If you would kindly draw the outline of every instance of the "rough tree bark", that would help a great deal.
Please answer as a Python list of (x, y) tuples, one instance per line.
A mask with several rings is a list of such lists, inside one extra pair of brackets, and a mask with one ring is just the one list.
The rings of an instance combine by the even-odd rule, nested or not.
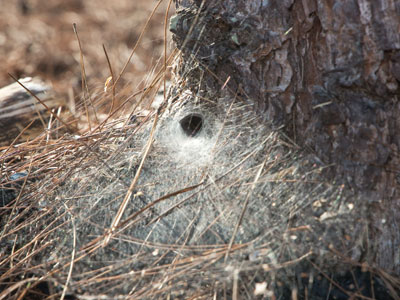
[(336, 1), (320, 0), (285, 1), (237, 0), (176, 0), (177, 16), (171, 21), (171, 29), (178, 47), (182, 52), (184, 62), (199, 65), (193, 69), (181, 68), (181, 76), (197, 91), (220, 91), (222, 85), (227, 82), (227, 87), (246, 101), (253, 104), (256, 111), (261, 117), (272, 121), (277, 127), (284, 126), (284, 130), (304, 149), (312, 152), (327, 165), (332, 165), (324, 171), (327, 179), (343, 182), (368, 203), (370, 216), (369, 240), (374, 244), (374, 256), (369, 258), (370, 262), (390, 272), (400, 275), (400, 161), (399, 157), (400, 141), (400, 86), (400, 0), (340, 0)]

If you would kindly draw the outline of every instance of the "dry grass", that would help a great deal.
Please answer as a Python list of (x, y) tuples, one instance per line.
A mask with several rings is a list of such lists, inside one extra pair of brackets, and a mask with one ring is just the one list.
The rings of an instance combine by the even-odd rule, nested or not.
[[(136, 153), (136, 158), (159, 163), (160, 171), (166, 162), (162, 153), (151, 153), (152, 139), (145, 140), (146, 149), (134, 144), (134, 150), (128, 150), (130, 141), (140, 142), (139, 132), (165, 111), (165, 107), (157, 111), (147, 109), (163, 79), (163, 29), (161, 21), (152, 21), (151, 29), (142, 42), (115, 91), (111, 87), (104, 93), (104, 83), (111, 73), (101, 44), (104, 39), (115, 76), (123, 69), (135, 40), (140, 34), (139, 29), (126, 30), (135, 26), (140, 29), (153, 8), (145, 1), (120, 1), (116, 4), (90, 0), (85, 2), (71, 1), (61, 13), (58, 5), (64, 2), (47, 1), (45, 6), (35, 6), (40, 1), (29, 1), (37, 18), (15, 11), (15, 16), (37, 25), (26, 26), (33, 29), (32, 35), (23, 30), (23, 22), (17, 21), (4, 33), (11, 38), (13, 30), (20, 30), (21, 40), (37, 36), (39, 40), (31, 39), (31, 47), (44, 47), (30, 56), (24, 56), (21, 51), (7, 49), (17, 58), (5, 60), (10, 71), (20, 76), (38, 74), (52, 81), (61, 98), (67, 99), (70, 88), (83, 98), (73, 115), (65, 115), (63, 120), (75, 127), (71, 130), (54, 120), (49, 121), (49, 129), (27, 142), (4, 148), (0, 155), (0, 189), (11, 191), (15, 187), (17, 197), (0, 207), (1, 230), (0, 235), (0, 299), (66, 299), (71, 290), (78, 299), (152, 299), (169, 298), (196, 299), (256, 299), (255, 291), (259, 292), (259, 298), (275, 299), (273, 278), (281, 271), (289, 279), (291, 270), (302, 264), (312, 265), (321, 278), (325, 276), (330, 288), (338, 288), (346, 295), (366, 299), (356, 285), (354, 291), (348, 291), (314, 262), (315, 249), (307, 246), (320, 234), (314, 231), (313, 224), (300, 226), (293, 220), (288, 221), (286, 215), (271, 218), (275, 223), (259, 238), (241, 243), (235, 239), (249, 200), (256, 184), (271, 184), (275, 188), (270, 195), (279, 207), (279, 201), (294, 201), (293, 207), (285, 207), (285, 212), (295, 215), (326, 194), (334, 196), (339, 203), (345, 195), (341, 186), (321, 181), (320, 168), (307, 165), (307, 173), (301, 173), (303, 166), (296, 166), (300, 156), (296, 145), (276, 133), (268, 135), (268, 147), (259, 147), (258, 143), (246, 144), (246, 152), (254, 145), (254, 152), (264, 159), (244, 168), (237, 162), (221, 178), (220, 182), (201, 182), (180, 189), (171, 185), (172, 192), (156, 197), (142, 207), (131, 207), (128, 216), (118, 221), (115, 213), (127, 199), (141, 196), (135, 181), (141, 169), (133, 167), (131, 173), (123, 173), (130, 182), (122, 181), (119, 168), (126, 170), (135, 165), (129, 151)], [(240, 186), (246, 193), (244, 207), (238, 207), (237, 217), (228, 232), (233, 229), (232, 239), (223, 243), (188, 243), (189, 235), (185, 231), (175, 242), (161, 243), (125, 234), (146, 220), (146, 214), (159, 204), (177, 196), (183, 197), (162, 214), (153, 214), (150, 225), (178, 210), (189, 198), (186, 194), (206, 193), (215, 186), (223, 192)], [(106, 189), (95, 190), (100, 180), (109, 180), (115, 184), (115, 198), (98, 207), (109, 212), (105, 218), (114, 220), (111, 224), (102, 219), (97, 223), (91, 223), (97, 217), (95, 203), (81, 202), (88, 207), (78, 205), (81, 198), (92, 200), (102, 197)], [(328, 245), (324, 245), (328, 256), (380, 277), (389, 289), (399, 285), (399, 280), (369, 265), (360, 265)], [(89, 86), (89, 94), (81, 93), (81, 65), (79, 48), (71, 26), (73, 22), (77, 23), (85, 61), (85, 68)], [(230, 213), (211, 220), (204, 232), (214, 236), (213, 227)], [(86, 226), (96, 228), (100, 234), (83, 237)], [(247, 113), (254, 123), (252, 115), (245, 106), (238, 110), (241, 118)], [(127, 245), (138, 250), (134, 254), (120, 250)], [(294, 288), (285, 299), (299, 299)], [(236, 133), (238, 123), (231, 119), (232, 133)], [(61, 21), (56, 25), (46, 25), (47, 19)], [(8, 4), (10, 12), (18, 10), (17, 4)], [(229, 138), (217, 151), (224, 151), (226, 143), (235, 143)], [(156, 19), (163, 19), (167, 2)], [(142, 191), (151, 191), (153, 187), (142, 184)], [(70, 200), (62, 191), (65, 184), (69, 186), (64, 190), (72, 195)], [(25, 177), (16, 179), (11, 176), (23, 172)], [(65, 63), (65, 71), (60, 71), (58, 65)], [(167, 62), (170, 66), (176, 57), (171, 56)], [(61, 14), (56, 19), (49, 11)], [(181, 97), (179, 86), (174, 96)], [(276, 286), (284, 286), (288, 282), (278, 282)], [(194, 220), (187, 228), (195, 229)], [(105, 260), (115, 254), (117, 259)], [(9, 82), (9, 78), (4, 76), (3, 83)], [(153, 67), (160, 57), (160, 65)], [(36, 73), (44, 63), (44, 69)], [(195, 171), (192, 177), (200, 177)], [(16, 44), (21, 42), (14, 36)], [(303, 273), (299, 277), (311, 276)], [(311, 190), (317, 194), (314, 199)], [(62, 134), (61, 129), (69, 133)]]
[[(117, 77), (127, 62), (148, 18), (154, 9), (154, 4), (149, 5), (148, 1), (130, 1), (124, 0), (112, 2), (93, 0), (86, 1), (78, 0), (68, 1), (52, 0), (46, 1), (23, 0), (19, 1), (8, 1), (2, 4), (0, 12), (0, 63), (2, 67), (0, 75), (0, 86), (6, 86), (14, 81), (7, 73), (19, 78), (30, 76), (40, 78), (53, 86), (55, 99), (64, 107), (63, 113), (72, 113), (74, 117), (81, 118), (76, 113), (83, 104), (82, 98), (86, 98), (87, 106), (91, 106), (91, 98), (96, 99), (96, 113), (89, 107), (90, 113), (94, 123), (99, 119), (104, 119), (107, 113), (122, 102), (112, 104), (110, 87), (107, 94), (103, 92), (105, 83), (111, 74), (104, 48), (105, 48), (115, 76)], [(131, 95), (147, 87), (154, 71), (160, 69), (164, 50), (164, 25), (165, 11), (168, 5), (168, 1), (162, 1), (160, 6), (149, 23), (139, 45), (136, 49), (118, 84), (116, 92), (120, 94)], [(24, 119), (21, 123), (16, 123), (9, 130), (15, 131), (15, 137), (31, 120)], [(84, 93), (85, 88), (82, 84), (81, 52), (84, 57), (84, 67), (89, 93)], [(77, 125), (76, 129), (84, 129), (88, 125), (87, 116)], [(81, 44), (81, 50), (73, 28), (75, 22)], [(38, 131), (31, 131), (33, 136), (37, 136)], [(127, 98), (121, 95), (117, 100)], [(24, 135), (24, 141), (30, 136)], [(172, 45), (168, 41), (168, 49)]]

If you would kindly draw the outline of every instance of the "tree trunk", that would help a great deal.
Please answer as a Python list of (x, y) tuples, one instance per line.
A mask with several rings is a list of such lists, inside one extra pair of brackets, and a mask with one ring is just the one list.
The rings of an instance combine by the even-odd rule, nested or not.
[(365, 259), (370, 264), (400, 276), (400, 195), (399, 191), (400, 171), (399, 151), (400, 147), (400, 105), (399, 101), (400, 61), (400, 0), (354, 0), (346, 1), (306, 0), (299, 1), (287, 0), (278, 1), (244, 0), (176, 0), (177, 16), (170, 21), (174, 39), (182, 53), (183, 61), (179, 70), (180, 75), (194, 93), (208, 92), (217, 96), (223, 88), (254, 106), (256, 114), (284, 130), (305, 151), (311, 152), (328, 166), (324, 172), (325, 179), (342, 183), (364, 202), (367, 208), (368, 235), (365, 240), (373, 249)]

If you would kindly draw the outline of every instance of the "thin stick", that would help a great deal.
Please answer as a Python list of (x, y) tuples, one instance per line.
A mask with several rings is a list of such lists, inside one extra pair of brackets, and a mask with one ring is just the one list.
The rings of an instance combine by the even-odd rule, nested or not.
[[(230, 173), (236, 169), (241, 165), (248, 159), (258, 151), (258, 149), (256, 149), (249, 154), (237, 164), (230, 169), (219, 177), (213, 182), (208, 183), (201, 189), (195, 192), (174, 205), (162, 213), (157, 217), (151, 221), (150, 221), (149, 225), (157, 221), (168, 214), (177, 207), (178, 207), (193, 197), (197, 194), (205, 190), (213, 184), (215, 184), (215, 182), (219, 181)], [(198, 184), (189, 188), (191, 190), (198, 187), (199, 186), (204, 184), (204, 180)], [(272, 132), (271, 134), (259, 145), (263, 145), (272, 135)], [(167, 196), (165, 196), (155, 201), (163, 200)], [(188, 191), (190, 190), (184, 190), (186, 191), (184, 192)]]
[(103, 247), (105, 247), (109, 242), (119, 223), (132, 195), (135, 187), (139, 178), (141, 172), (145, 161), (150, 150), (152, 145), (155, 131), (158, 120), (158, 111), (155, 115), (153, 124), (148, 142), (143, 156), (134, 178), (127, 192), (111, 225), (108, 233), (105, 238), (103, 242)]
[(159, 0), (155, 7), (151, 13), (144, 26), (133, 49), (132, 50), (130, 55), (128, 59), (120, 73), (118, 77), (115, 81), (114, 85), (116, 85), (122, 76), (131, 60), (146, 30), (148, 26), (150, 21), (155, 13), (157, 9), (163, 0)]
[[(47, 145), (50, 139), (50, 132), (52, 125), (53, 118), (52, 116), (54, 115), (50, 115), (49, 121), (47, 126), (46, 135), (46, 143)], [(54, 113), (54, 108), (53, 111)]]
[(20, 85), (33, 97), (42, 105), (43, 105), (48, 112), (55, 118), (61, 122), (68, 130), (72, 131), (68, 125), (60, 118), (55, 114), (52, 111), (42, 100), (31, 91), (15, 77), (12, 74), (8, 73), (9, 76)]
[(40, 280), (40, 278), (36, 277), (32, 277), (30, 278), (18, 281), (11, 286), (4, 290), (0, 295), (0, 300), (5, 299), (5, 297), (9, 296), (13, 291), (20, 288), (26, 284)]
[[(187, 187), (169, 194), (162, 196), (162, 197), (155, 200), (144, 207), (125, 220), (122, 225), (126, 225), (128, 221), (134, 219), (140, 214), (152, 207), (156, 204), (160, 202), (168, 199), (177, 195), (191, 191), (195, 189), (203, 184), (203, 182), (199, 182), (201, 183), (191, 186)], [(161, 218), (163, 214), (159, 216), (150, 221), (148, 224), (149, 225), (153, 224)], [(187, 199), (188, 198), (183, 199), (186, 201)], [(182, 202), (178, 203), (179, 204)]]
[[(6, 155), (8, 152), (25, 132), (25, 131), (29, 129), (35, 121), (36, 120), (32, 120), (18, 135), (7, 148), (0, 158), (1, 159), (2, 159), (4, 163), (4, 161), (3, 157), (5, 157), (5, 153)], [(2, 171), (3, 165), (2, 163), (1, 166), (0, 171)]]
[(25, 175), (24, 181), (21, 187), (18, 195), (15, 200), (14, 204), (10, 213), (8, 216), (8, 219), (6, 223), (5, 224), (4, 228), (1, 232), (0, 236), (0, 240), (2, 240), (8, 228), (11, 223), (10, 221), (14, 215), (14, 214), (17, 209), (17, 207), (21, 197), (22, 196), (26, 186), (29, 175), (30, 177), (32, 167), (33, 157), (33, 155), (29, 164), (29, 168), (26, 177)]
[[(98, 123), (98, 120), (95, 108), (93, 104), (89, 90), (87, 83), (86, 71), (85, 70), (83, 52), (79, 36), (77, 30), (77, 28), (76, 23), (73, 23), (73, 29), (77, 39), (80, 52), (80, 64), (81, 68), (82, 84), (82, 89), (84, 93), (88, 98), (92, 106), (97, 123)], [(84, 99), (84, 104), (86, 112), (86, 116), (88, 121), (89, 129), (91, 132), (91, 124), (89, 116), (88, 107), (87, 109), (86, 99)]]
[(234, 230), (226, 252), (224, 262), (226, 263), (233, 244), (236, 235), (245, 213), (247, 209), (248, 204), (253, 191), (254, 190), (256, 185), (269, 157), (267, 155), (264, 160), (255, 177), (252, 185), (248, 193), (239, 218)]
[[(144, 90), (141, 97), (136, 103), (131, 112), (126, 120), (125, 125), (128, 124), (129, 120), (136, 110), (137, 107), (141, 104), (144, 99), (150, 92), (158, 83), (161, 79), (163, 75), (164, 70), (162, 67), (154, 77), (152, 81), (148, 87), (144, 89)], [(168, 59), (167, 64), (168, 64), (174, 59), (176, 52), (177, 54), (177, 49), (174, 49), (174, 50), (170, 55)]]
[(66, 292), (67, 292), (69, 282), (70, 282), (72, 276), (72, 272), (74, 264), (76, 248), (76, 229), (74, 216), (70, 211), (66, 204), (64, 202), (64, 205), (69, 213), (71, 217), (71, 219), (73, 230), (73, 247), (71, 255), (71, 259), (70, 266), (67, 278), (60, 300), (64, 300)]
[(112, 84), (112, 104), (109, 112), (109, 116), (111, 114), (114, 108), (115, 102), (115, 83), (114, 85), (115, 78), (112, 66), (106, 49), (104, 44), (103, 43), (103, 48), (106, 58), (110, 72), (111, 76)]
[(172, 2), (172, 0), (169, 0), (168, 6), (166, 10), (164, 24), (164, 79), (163, 81), (164, 89), (163, 91), (164, 103), (166, 99), (166, 78), (165, 78), (167, 67), (167, 28), (168, 16), (169, 12)]

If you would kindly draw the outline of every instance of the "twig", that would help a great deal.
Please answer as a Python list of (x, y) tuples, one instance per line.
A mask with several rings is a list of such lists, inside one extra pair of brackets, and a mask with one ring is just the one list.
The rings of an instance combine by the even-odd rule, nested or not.
[(236, 225), (227, 249), (225, 256), (224, 262), (226, 263), (233, 244), (236, 235), (245, 213), (247, 209), (248, 204), (253, 191), (254, 190), (260, 176), (266, 164), (269, 157), (268, 153), (255, 176), (255, 177), (252, 185), (247, 195), (240, 215), (238, 221)]
[(66, 123), (60, 118), (55, 114), (52, 111), (44, 102), (29, 89), (23, 84), (15, 77), (12, 74), (8, 73), (9, 76), (16, 82), (20, 85), (33, 97), (42, 105), (43, 105), (48, 112), (55, 118), (63, 124), (68, 130), (72, 132), (72, 131), (68, 125), (67, 123)]
[(150, 21), (155, 13), (157, 9), (162, 2), (164, 0), (159, 0), (158, 2), (151, 13), (144, 26), (139, 36), (133, 49), (132, 50), (128, 59), (120, 73), (114, 83), (114, 85), (118, 85), (117, 84), (125, 71), (133, 56), (144, 34), (148, 26)]
[(110, 240), (112, 235), (119, 224), (119, 223), (132, 195), (135, 187), (137, 183), (145, 161), (150, 150), (152, 145), (155, 131), (158, 119), (158, 111), (155, 115), (153, 124), (148, 142), (143, 156), (134, 178), (126, 194), (124, 199), (121, 204), (117, 213), (103, 242), (103, 248), (108, 244)]
[(166, 99), (166, 80), (165, 75), (167, 67), (167, 29), (168, 15), (172, 2), (172, 0), (169, 0), (169, 2), (166, 10), (164, 22), (164, 79), (163, 83), (164, 87), (163, 93), (164, 99), (164, 103)]
[(76, 231), (75, 220), (73, 215), (70, 211), (66, 204), (64, 202), (64, 205), (69, 213), (71, 217), (71, 219), (73, 230), (73, 247), (71, 255), (71, 258), (70, 267), (65, 285), (63, 289), (62, 296), (61, 294), (60, 300), (64, 300), (66, 292), (67, 292), (68, 285), (70, 281), (72, 276), (72, 272), (74, 264), (75, 255), (76, 249)]
[[(80, 52), (80, 63), (81, 67), (82, 85), (82, 89), (87, 96), (92, 106), (97, 123), (99, 121), (98, 120), (95, 108), (93, 104), (89, 90), (87, 83), (86, 71), (85, 70), (83, 52), (79, 36), (77, 30), (77, 28), (76, 23), (73, 23), (73, 29), (77, 39)], [(83, 100), (86, 112), (87, 121), (88, 121), (89, 129), (91, 132), (91, 124), (89, 116), (88, 107), (87, 109), (86, 99)]]
[(103, 49), (105, 54), (109, 69), (111, 75), (112, 87), (112, 102), (111, 107), (109, 112), (109, 116), (111, 114), (114, 108), (115, 102), (115, 78), (113, 70), (110, 59), (109, 58), (107, 51), (104, 44), (103, 45)]

